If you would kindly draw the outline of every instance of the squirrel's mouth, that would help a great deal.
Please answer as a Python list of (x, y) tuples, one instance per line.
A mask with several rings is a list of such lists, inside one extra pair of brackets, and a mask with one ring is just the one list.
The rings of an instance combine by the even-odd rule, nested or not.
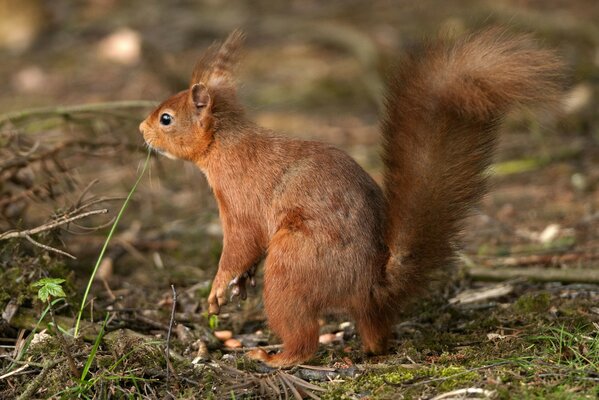
[(160, 148), (156, 146), (152, 145), (152, 143), (147, 140), (144, 139), (144, 141), (147, 147), (156, 152), (170, 159), (174, 159), (172, 160), (179, 159), (167, 151)]

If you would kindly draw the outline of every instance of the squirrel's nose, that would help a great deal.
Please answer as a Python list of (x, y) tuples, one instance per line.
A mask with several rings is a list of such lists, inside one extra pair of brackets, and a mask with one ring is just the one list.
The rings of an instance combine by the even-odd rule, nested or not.
[(146, 125), (145, 121), (144, 121), (140, 123), (139, 128), (140, 133), (143, 135)]

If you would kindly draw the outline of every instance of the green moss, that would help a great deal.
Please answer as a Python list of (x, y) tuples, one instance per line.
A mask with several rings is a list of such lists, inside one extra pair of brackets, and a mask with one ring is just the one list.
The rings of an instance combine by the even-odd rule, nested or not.
[(542, 292), (544, 293), (537, 293), (525, 294), (520, 297), (514, 304), (514, 308), (517, 312), (525, 314), (540, 313), (547, 311), (550, 305), (551, 301), (551, 297), (549, 293)]
[(596, 399), (599, 392), (597, 389), (588, 391), (583, 391), (573, 390), (572, 386), (564, 384), (560, 384), (556, 385), (545, 385), (536, 387), (532, 386), (526, 386), (521, 388), (521, 392), (519, 398), (526, 400), (540, 400), (544, 399), (559, 400), (569, 400), (592, 399)]
[(17, 240), (11, 240), (5, 245), (0, 247), (0, 280), (3, 284), (3, 289), (0, 293), (0, 309), (4, 309), (7, 303), (11, 301), (18, 306), (29, 303), (35, 303), (37, 300), (37, 290), (30, 285), (42, 278), (62, 278), (66, 280), (62, 285), (67, 295), (67, 300), (71, 303), (76, 303), (73, 279), (74, 275), (63, 261), (58, 261), (44, 252), (32, 256), (22, 250)]
[(34, 360), (43, 360), (47, 358), (52, 358), (59, 357), (63, 355), (63, 350), (58, 339), (54, 336), (44, 336), (47, 334), (38, 334), (43, 336), (38, 337), (43, 339), (36, 342), (32, 342), (27, 351), (27, 356)]
[(443, 378), (447, 378), (439, 385), (439, 389), (443, 391), (449, 391), (468, 384), (479, 379), (480, 377), (478, 373), (474, 371), (470, 371), (463, 367), (459, 366), (449, 366), (441, 369), (436, 372), (438, 373), (433, 373), (433, 375)]
[(416, 370), (403, 367), (396, 367), (388, 369), (373, 370), (353, 380), (349, 379), (341, 383), (328, 384), (329, 391), (321, 397), (323, 400), (330, 399), (348, 399), (358, 397), (367, 396), (372, 399), (377, 398), (391, 398), (391, 394), (396, 390), (395, 386), (414, 379)]
[(163, 369), (166, 364), (163, 353), (160, 348), (160, 342), (156, 341), (149, 341), (147, 337), (127, 329), (121, 329), (116, 331), (110, 332), (105, 335), (103, 341), (106, 347), (112, 354), (115, 360), (123, 359), (121, 365), (124, 370), (137, 368), (141, 370), (154, 369)]
[(329, 391), (321, 398), (326, 399), (348, 399), (357, 397), (366, 396), (371, 399), (380, 399), (395, 398), (399, 392), (406, 398), (412, 398), (412, 395), (417, 396), (420, 385), (411, 385), (412, 381), (418, 381), (431, 380), (431, 384), (436, 385), (439, 391), (449, 391), (469, 384), (480, 379), (480, 375), (463, 367), (455, 365), (444, 367), (433, 365), (415, 369), (403, 367), (396, 367), (389, 369), (371, 371), (353, 380), (348, 380), (342, 383), (329, 385)]

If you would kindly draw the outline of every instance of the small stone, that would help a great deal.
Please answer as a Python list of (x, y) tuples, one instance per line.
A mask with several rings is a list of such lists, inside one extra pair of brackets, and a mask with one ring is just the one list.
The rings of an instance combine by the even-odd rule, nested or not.
[(233, 336), (232, 331), (228, 330), (223, 330), (221, 331), (215, 331), (213, 335), (221, 341), (224, 342), (232, 338)]
[(120, 64), (131, 65), (135, 63), (139, 60), (141, 53), (141, 37), (139, 33), (129, 28), (123, 28), (114, 32), (102, 40), (98, 46), (98, 51), (101, 56), (106, 59)]
[(231, 349), (241, 348), (242, 347), (242, 343), (239, 340), (231, 338), (232, 339), (229, 339), (224, 342), (224, 346)]
[(488, 341), (496, 341), (501, 340), (506, 338), (506, 336), (504, 335), (499, 334), (495, 333), (491, 333), (487, 334)]
[(187, 342), (189, 341), (190, 333), (189, 335), (190, 331), (184, 324), (177, 324), (174, 330), (175, 333), (178, 339), (183, 342)]
[(556, 224), (549, 224), (543, 231), (540, 235), (538, 240), (542, 243), (547, 243), (551, 242), (556, 239), (559, 234), (561, 229), (560, 225)]
[(334, 334), (330, 333), (326, 333), (319, 336), (319, 343), (327, 345), (333, 343), (335, 340), (336, 342), (337, 336)]
[(580, 111), (589, 105), (592, 100), (593, 96), (593, 90), (591, 86), (587, 84), (579, 84), (572, 89), (564, 96), (563, 105), (563, 110), (568, 114), (572, 114)]
[(52, 337), (47, 333), (46, 334), (46, 330), (42, 330), (44, 331), (35, 334), (32, 339), (30, 343), (31, 346), (33, 346), (40, 343), (44, 343)]
[(571, 177), (571, 183), (574, 188), (579, 191), (583, 192), (587, 190), (589, 185), (586, 176), (580, 173), (574, 173)]
[(351, 328), (352, 324), (351, 322), (347, 321), (339, 324), (339, 329), (342, 330), (346, 330)]
[(17, 72), (13, 78), (12, 82), (16, 89), (20, 92), (28, 93), (32, 93), (39, 92), (46, 83), (47, 85), (48, 79), (47, 75), (39, 66), (29, 66)]
[(223, 235), (223, 230), (221, 225), (219, 221), (213, 221), (206, 226), (206, 233), (211, 236), (220, 237), (224, 236)]
[(197, 363), (202, 361), (206, 361), (210, 359), (210, 354), (208, 350), (207, 346), (205, 342), (201, 340), (197, 341), (198, 350), (196, 356), (194, 364), (198, 364)]

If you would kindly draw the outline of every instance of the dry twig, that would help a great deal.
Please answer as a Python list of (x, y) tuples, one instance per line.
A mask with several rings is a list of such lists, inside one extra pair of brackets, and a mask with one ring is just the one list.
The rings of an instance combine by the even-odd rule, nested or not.
[(294, 399), (300, 400), (305, 397), (316, 399), (320, 399), (316, 392), (325, 392), (324, 388), (317, 386), (284, 371), (280, 370), (265, 374), (261, 373), (250, 373), (219, 363), (207, 364), (216, 371), (220, 377), (227, 385), (226, 389), (229, 396), (232, 393), (241, 397), (248, 395), (260, 398), (289, 398), (289, 392)]
[[(76, 257), (66, 252), (47, 245), (45, 245), (34, 240), (31, 236), (43, 232), (51, 230), (58, 227), (69, 223), (92, 215), (103, 214), (107, 213), (108, 209), (101, 209), (97, 210), (93, 210), (73, 215), (73, 212), (69, 212), (62, 215), (55, 219), (55, 220), (34, 228), (22, 231), (10, 231), (0, 234), (0, 240), (6, 240), (14, 238), (24, 238), (33, 244), (46, 250), (54, 252), (75, 259)], [(81, 206), (80, 208), (74, 211), (81, 211)]]
[(172, 366), (170, 362), (170, 340), (172, 331), (172, 327), (174, 323), (175, 313), (177, 298), (177, 293), (175, 289), (174, 285), (171, 285), (173, 295), (171, 313), (168, 331), (166, 341), (166, 354), (165, 352), (167, 370), (166, 368), (166, 382), (167, 390), (170, 389), (169, 383), (170, 373)]
[(21, 395), (16, 400), (26, 400), (30, 398), (34, 395), (45, 379), (47, 375), (53, 367), (64, 361), (64, 358), (56, 358), (58, 359), (50, 360), (46, 361), (41, 371), (27, 386)]
[(496, 391), (479, 388), (464, 388), (451, 391), (434, 397), (430, 400), (436, 400), (469, 399), (490, 399), (495, 397)]
[(599, 283), (599, 270), (587, 268), (557, 269), (559, 268), (545, 268), (528, 267), (524, 268), (470, 268), (466, 270), (467, 274), (473, 279), (478, 280), (484, 280), (499, 281), (523, 278), (539, 282), (567, 282), (574, 283), (578, 282), (587, 283)]

